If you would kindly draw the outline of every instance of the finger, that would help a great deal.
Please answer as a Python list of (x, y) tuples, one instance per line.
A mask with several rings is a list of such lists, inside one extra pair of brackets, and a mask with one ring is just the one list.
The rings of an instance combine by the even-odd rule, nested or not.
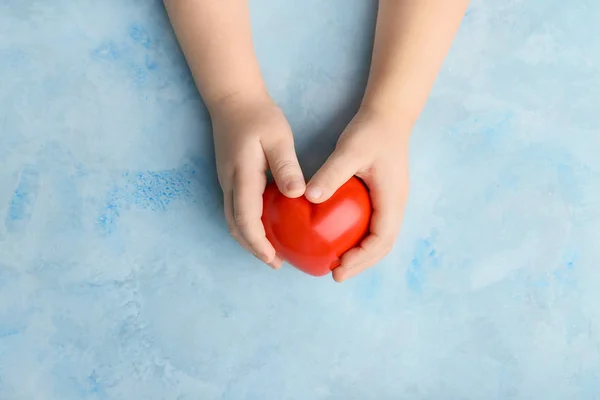
[(275, 181), (280, 191), (286, 196), (292, 198), (296, 198), (303, 195), (306, 187), (305, 181), (297, 157), (294, 146), (293, 138), (276, 141), (272, 143), (266, 142), (263, 146), (267, 160)]
[(341, 266), (337, 268), (333, 271), (333, 277), (336, 281), (341, 282), (354, 276), (376, 264), (392, 250), (396, 238), (400, 229), (404, 208), (406, 204), (406, 194), (389, 192), (385, 190), (383, 185), (372, 185), (371, 194), (373, 206), (373, 211), (370, 228), (370, 234), (362, 241), (358, 247), (350, 250), (341, 257)]
[[(232, 188), (224, 191), (224, 211), (226, 220), (230, 235), (246, 250), (262, 261), (263, 261), (255, 252), (255, 251), (246, 241), (242, 235), (235, 222), (234, 213), (233, 192)], [(281, 268), (283, 262), (280, 257), (276, 256), (274, 260), (270, 263), (267, 264), (275, 269)]]
[(241, 170), (237, 170), (234, 175), (233, 198), (233, 221), (236, 228), (239, 232), (241, 236), (249, 246), (253, 254), (262, 261), (276, 268), (281, 263), (273, 247), (266, 237), (264, 227), (261, 220), (262, 212), (262, 196), (266, 182), (266, 178), (261, 171)]
[(306, 196), (308, 200), (314, 203), (320, 203), (325, 201), (330, 198), (333, 194), (357, 172), (358, 168), (358, 159), (352, 156), (350, 152), (339, 149), (336, 149), (321, 168), (320, 168), (308, 183), (306, 191)]
[(254, 253), (253, 249), (250, 246), (242, 236), (240, 232), (235, 223), (233, 212), (233, 190), (229, 189), (230, 190), (224, 191), (224, 211), (227, 225), (231, 236), (246, 250), (251, 253)]
[(342, 282), (359, 274), (374, 265), (384, 257), (391, 249), (385, 243), (390, 239), (381, 238), (373, 234), (371, 234), (363, 240), (359, 246), (348, 251), (341, 259), (341, 266), (333, 270), (332, 274), (333, 278), (336, 282)]

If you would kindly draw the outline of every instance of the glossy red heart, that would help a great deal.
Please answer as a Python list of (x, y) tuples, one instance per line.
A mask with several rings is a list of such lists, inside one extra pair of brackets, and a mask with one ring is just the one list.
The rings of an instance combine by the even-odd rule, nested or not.
[(340, 188), (336, 192), (329, 200), (320, 204), (313, 204), (304, 197), (291, 199), (284, 196), (274, 183), (268, 184), (263, 197), (263, 214), (262, 219), (267, 237), (283, 259), (305, 273), (315, 276), (324, 276), (339, 265), (339, 259), (343, 253), (358, 245), (368, 232), (372, 209), (369, 193), (362, 181), (354, 176)]

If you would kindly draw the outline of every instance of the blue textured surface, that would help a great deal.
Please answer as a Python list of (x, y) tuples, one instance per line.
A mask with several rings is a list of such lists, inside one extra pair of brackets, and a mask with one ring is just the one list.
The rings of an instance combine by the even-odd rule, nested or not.
[[(180, 54), (159, 1), (66, 1), (4, 0), (0, 2), (0, 390), (1, 400), (88, 399), (595, 399), (600, 398), (600, 248), (600, 124), (597, 113), (600, 102), (600, 2), (580, 0), (474, 1), (413, 137), (411, 155), (413, 189), (401, 237), (392, 255), (377, 267), (342, 285), (307, 277), (290, 268), (275, 273), (252, 259), (227, 237), (216, 183), (208, 118)], [(366, 78), (375, 14), (372, 0), (253, 1), (252, 6), (257, 49), (271, 92), (291, 119), (304, 166), (309, 174), (323, 161), (357, 104)]]

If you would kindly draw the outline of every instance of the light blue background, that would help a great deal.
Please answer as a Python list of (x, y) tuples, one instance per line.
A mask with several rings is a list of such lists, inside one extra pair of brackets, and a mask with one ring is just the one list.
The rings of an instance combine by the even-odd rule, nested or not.
[[(226, 234), (215, 176), (209, 122), (158, 0), (1, 0), (0, 13), (0, 399), (178, 399), (600, 399), (600, 155), (600, 2), (582, 0), (474, 1), (413, 136), (411, 152), (412, 192), (401, 236), (392, 255), (374, 269), (342, 285), (305, 276), (289, 267), (275, 273), (247, 256)], [(255, 43), (272, 96), (282, 105), (295, 131), (302, 162), (309, 174), (322, 162), (355, 109), (366, 78), (375, 16), (374, 1), (326, 0), (278, 1), (252, 0)]]

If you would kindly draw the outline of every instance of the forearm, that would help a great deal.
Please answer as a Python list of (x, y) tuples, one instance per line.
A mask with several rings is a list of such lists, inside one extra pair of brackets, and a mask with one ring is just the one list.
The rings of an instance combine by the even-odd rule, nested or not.
[(200, 93), (210, 112), (225, 99), (235, 95), (240, 95), (249, 98), (253, 96), (264, 96), (266, 91), (252, 43), (248, 0), (164, 0), (171, 21)]
[(468, 6), (469, 0), (380, 0), (375, 42), (370, 77), (362, 104), (373, 109), (404, 116), (412, 123), (417, 119), (423, 107)]

